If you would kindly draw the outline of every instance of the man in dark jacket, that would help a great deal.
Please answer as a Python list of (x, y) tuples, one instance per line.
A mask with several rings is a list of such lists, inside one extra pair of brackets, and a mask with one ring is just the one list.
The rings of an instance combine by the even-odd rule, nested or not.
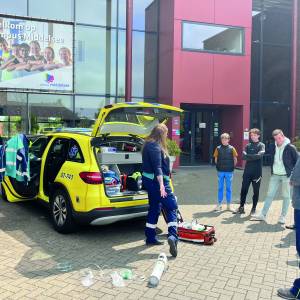
[[(291, 185), (293, 186), (292, 205), (294, 209), (294, 217), (296, 236), (296, 249), (299, 257), (300, 255), (300, 160), (299, 158), (295, 167), (292, 175), (290, 181)], [(299, 278), (295, 280), (292, 288), (280, 288), (278, 291), (278, 296), (279, 296), (286, 299), (300, 299), (300, 278)]]
[(289, 205), (291, 201), (290, 190), (290, 177), (298, 158), (298, 154), (296, 148), (291, 144), (289, 139), (285, 137), (281, 129), (277, 129), (273, 131), (273, 136), (276, 143), (270, 146), (271, 164), (271, 170), (272, 174), (270, 179), (269, 186), (263, 209), (259, 215), (254, 216), (254, 219), (261, 221), (266, 221), (266, 216), (279, 187), (281, 184), (282, 190), (282, 194), (283, 200), (281, 216), (279, 218), (278, 223), (285, 224), (285, 218), (288, 211)]
[(240, 197), (240, 207), (232, 213), (244, 214), (245, 212), (244, 206), (246, 202), (246, 199), (250, 185), (252, 183), (253, 191), (253, 203), (251, 211), (251, 215), (254, 215), (256, 211), (256, 207), (259, 199), (259, 193), (262, 176), (262, 159), (265, 152), (265, 145), (259, 141), (260, 135), (260, 129), (254, 128), (249, 131), (250, 137), (250, 143), (245, 147), (245, 151), (243, 153), (243, 160), (246, 160), (246, 164), (244, 169), (242, 185)]

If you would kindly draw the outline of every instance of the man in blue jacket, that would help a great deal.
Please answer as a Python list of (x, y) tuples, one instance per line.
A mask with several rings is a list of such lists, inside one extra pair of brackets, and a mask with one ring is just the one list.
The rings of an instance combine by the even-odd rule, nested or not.
[[(296, 237), (296, 249), (299, 257), (300, 255), (300, 160), (299, 158), (295, 167), (292, 175), (290, 181), (292, 187), (293, 185), (292, 205), (294, 209), (294, 217)], [(278, 296), (279, 296), (285, 299), (300, 299), (300, 278), (299, 278), (294, 281), (292, 288), (280, 288), (278, 291)]]

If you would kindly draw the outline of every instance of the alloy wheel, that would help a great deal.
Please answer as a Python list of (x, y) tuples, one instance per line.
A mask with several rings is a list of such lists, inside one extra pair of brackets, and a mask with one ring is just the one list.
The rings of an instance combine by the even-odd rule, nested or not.
[(57, 225), (61, 227), (62, 226), (63, 226), (66, 220), (67, 216), (67, 211), (66, 202), (65, 198), (61, 195), (57, 195), (54, 200), (53, 207), (53, 213), (54, 219)]

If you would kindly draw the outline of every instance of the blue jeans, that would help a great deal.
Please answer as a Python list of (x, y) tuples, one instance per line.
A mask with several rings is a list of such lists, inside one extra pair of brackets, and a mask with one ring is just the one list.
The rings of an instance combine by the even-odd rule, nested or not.
[(233, 172), (218, 172), (218, 203), (220, 206), (223, 200), (224, 188), (224, 180), (226, 183), (226, 196), (227, 204), (229, 204), (231, 203), (232, 195), (232, 186)]
[(266, 216), (271, 205), (271, 204), (275, 197), (279, 187), (280, 187), (281, 184), (283, 202), (282, 207), (281, 216), (286, 217), (291, 200), (290, 178), (286, 176), (272, 175), (270, 179), (269, 184), (268, 190), (266, 198), (264, 202), (264, 206), (261, 212), (263, 216)]

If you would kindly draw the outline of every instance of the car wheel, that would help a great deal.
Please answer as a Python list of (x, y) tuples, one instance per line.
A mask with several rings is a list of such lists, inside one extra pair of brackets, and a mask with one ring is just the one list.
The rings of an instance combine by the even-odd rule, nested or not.
[(76, 229), (76, 225), (73, 219), (72, 214), (72, 210), (70, 202), (70, 198), (67, 192), (62, 189), (57, 189), (59, 190), (54, 191), (50, 198), (50, 203), (51, 217), (53, 225), (56, 231), (60, 233), (67, 233), (74, 232)]
[(2, 200), (6, 201), (7, 203), (8, 201), (7, 197), (4, 187), (2, 183), (0, 188), (1, 190), (1, 196)]

